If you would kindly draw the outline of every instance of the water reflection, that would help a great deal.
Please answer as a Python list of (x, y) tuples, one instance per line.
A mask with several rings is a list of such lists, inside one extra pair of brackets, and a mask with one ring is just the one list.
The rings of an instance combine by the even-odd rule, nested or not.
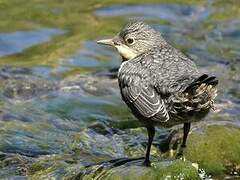
[(146, 4), (144, 5), (116, 5), (108, 7), (98, 10), (95, 12), (97, 16), (124, 16), (137, 17), (141, 19), (156, 19), (158, 18), (162, 20), (166, 20), (170, 22), (179, 22), (183, 23), (185, 21), (196, 21), (203, 20), (208, 17), (210, 12), (206, 7), (200, 6), (181, 5), (173, 4), (166, 4), (156, 5)]
[(44, 29), (35, 30), (31, 31), (20, 31), (9, 33), (0, 33), (0, 57), (3, 56), (19, 53), (25, 50), (25, 49), (35, 45), (49, 41), (54, 36), (63, 34), (64, 32), (63, 30), (57, 29), (44, 28)]

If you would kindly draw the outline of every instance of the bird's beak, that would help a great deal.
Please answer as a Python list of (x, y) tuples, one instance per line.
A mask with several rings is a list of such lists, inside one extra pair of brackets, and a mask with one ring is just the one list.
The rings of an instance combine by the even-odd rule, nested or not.
[(114, 47), (115, 47), (123, 58), (124, 59), (129, 60), (127, 59), (131, 59), (137, 56), (137, 52), (136, 52), (132, 49), (130, 48), (122, 42), (121, 37), (120, 39), (118, 35), (113, 38), (111, 39), (106, 39), (97, 41), (98, 44), (107, 45)]
[(103, 39), (105, 40), (100, 40), (96, 42), (99, 44), (105, 45), (114, 46), (114, 44), (113, 39)]

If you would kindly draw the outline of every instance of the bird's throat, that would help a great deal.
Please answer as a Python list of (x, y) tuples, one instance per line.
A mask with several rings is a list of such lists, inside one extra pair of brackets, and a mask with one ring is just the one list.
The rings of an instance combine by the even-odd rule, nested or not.
[(122, 57), (123, 62), (124, 61), (135, 58), (137, 55), (137, 53), (136, 52), (125, 45), (121, 45), (119, 46), (115, 46), (118, 51)]

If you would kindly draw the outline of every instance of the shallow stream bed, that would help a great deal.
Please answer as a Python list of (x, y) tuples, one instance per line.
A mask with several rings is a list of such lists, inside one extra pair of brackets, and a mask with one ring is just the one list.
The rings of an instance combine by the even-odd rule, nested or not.
[[(224, 1), (220, 0), (199, 1), (171, 0), (167, 1), (161, 0), (157, 3), (153, 0), (145, 1), (82, 1), (71, 0), (67, 1), (55, 0), (51, 1), (41, 0), (30, 2), (26, 0), (14, 1), (2, 0), (0, 4), (0, 153), (0, 178), (5, 179), (92, 179), (208, 179), (239, 178), (240, 174), (240, 35), (240, 4), (235, 0)], [(175, 155), (181, 136), (181, 125), (170, 129), (164, 129), (158, 128), (152, 151), (152, 159), (154, 166), (150, 168), (141, 166), (142, 159), (136, 159), (125, 164), (125, 158), (139, 158), (144, 156), (147, 140), (146, 131), (131, 114), (120, 98), (116, 75), (120, 62), (120, 58), (116, 52), (109, 48), (97, 45), (96, 40), (115, 35), (124, 24), (133, 19), (141, 19), (162, 33), (169, 43), (180, 49), (194, 60), (202, 72), (206, 72), (217, 76), (220, 82), (218, 95), (215, 108), (202, 122), (193, 125), (188, 143), (185, 162), (176, 159)]]

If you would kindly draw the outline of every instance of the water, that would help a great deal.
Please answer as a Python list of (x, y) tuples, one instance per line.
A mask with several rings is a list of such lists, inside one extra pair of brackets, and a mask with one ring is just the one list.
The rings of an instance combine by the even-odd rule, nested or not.
[(14, 54), (19, 53), (25, 50), (25, 49), (35, 45), (49, 41), (51, 37), (65, 33), (64, 32), (64, 31), (57, 29), (50, 29), (44, 28), (46, 29), (42, 29), (30, 31), (19, 31), (11, 33), (0, 33), (0, 48), (1, 46), (0, 53), (0, 57)]
[[(187, 156), (188, 160), (187, 164), (178, 164), (168, 154), (169, 143), (173, 147), (178, 141), (180, 132), (176, 126), (175, 131), (158, 129), (152, 152), (153, 160), (161, 170), (161, 175), (169, 176), (168, 172), (177, 172), (175, 165), (186, 169), (185, 173), (175, 175), (180, 177), (184, 176), (194, 177), (195, 170), (190, 163), (197, 163), (202, 168), (201, 172), (205, 178), (211, 176), (221, 177), (231, 175), (231, 170), (239, 174), (238, 166), (240, 162), (238, 156), (238, 145), (233, 137), (238, 137), (237, 131), (240, 126), (240, 98), (239, 91), (240, 51), (239, 47), (240, 37), (239, 5), (231, 1), (221, 2), (213, 1), (189, 3), (184, 1), (180, 4), (167, 2), (156, 4), (143, 4), (139, 3), (131, 4), (88, 2), (80, 2), (70, 1), (60, 4), (56, 1), (40, 4), (36, 2), (22, 3), (17, 6), (7, 1), (3, 3), (6, 7), (1, 10), (0, 17), (7, 15), (14, 18), (4, 19), (0, 26), (4, 32), (0, 32), (0, 140), (0, 175), (4, 178), (24, 178), (28, 176), (36, 179), (53, 177), (58, 178), (63, 177), (67, 178), (75, 176), (89, 178), (93, 176), (105, 176), (113, 179), (123, 174), (132, 178), (161, 177), (154, 171), (137, 165), (141, 163), (136, 161), (128, 168), (123, 166), (112, 168), (113, 162), (105, 162), (113, 159), (125, 157), (139, 157), (144, 156), (147, 138), (145, 131), (128, 110), (120, 97), (116, 75), (116, 70), (120, 64), (120, 57), (113, 49), (97, 45), (96, 40), (115, 35), (126, 22), (135, 18), (144, 20), (153, 27), (161, 32), (168, 42), (182, 50), (195, 61), (201, 71), (216, 75), (220, 81), (218, 96), (216, 102), (216, 111), (209, 114), (206, 121), (194, 125)], [(207, 136), (209, 131), (221, 136), (229, 137), (228, 141), (222, 139), (223, 145), (222, 151), (232, 155), (213, 156), (210, 152), (215, 152), (220, 146), (214, 146), (210, 143), (214, 137)], [(201, 150), (196, 152), (199, 156), (195, 157), (195, 150), (191, 145), (202, 148), (194, 138), (196, 133), (200, 137), (206, 134), (207, 138), (203, 138), (203, 144), (207, 144), (207, 151), (204, 155), (211, 154), (208, 158), (201, 157)], [(229, 161), (227, 170), (218, 169), (219, 164), (224, 166), (225, 161)], [(28, 14), (21, 10), (30, 7)], [(220, 161), (216, 164), (210, 164), (216, 161), (215, 158)], [(224, 13), (229, 10), (229, 14)]]
[(99, 16), (126, 16), (130, 18), (147, 19), (158, 19), (165, 20), (172, 23), (178, 23), (176, 22), (182, 23), (186, 21), (188, 22), (191, 21), (198, 21), (206, 19), (209, 15), (210, 14), (210, 10), (205, 7), (201, 6), (186, 5), (170, 4), (163, 4), (155, 5), (151, 4), (148, 4), (144, 5), (115, 5), (105, 8), (96, 11), (96, 15)]

